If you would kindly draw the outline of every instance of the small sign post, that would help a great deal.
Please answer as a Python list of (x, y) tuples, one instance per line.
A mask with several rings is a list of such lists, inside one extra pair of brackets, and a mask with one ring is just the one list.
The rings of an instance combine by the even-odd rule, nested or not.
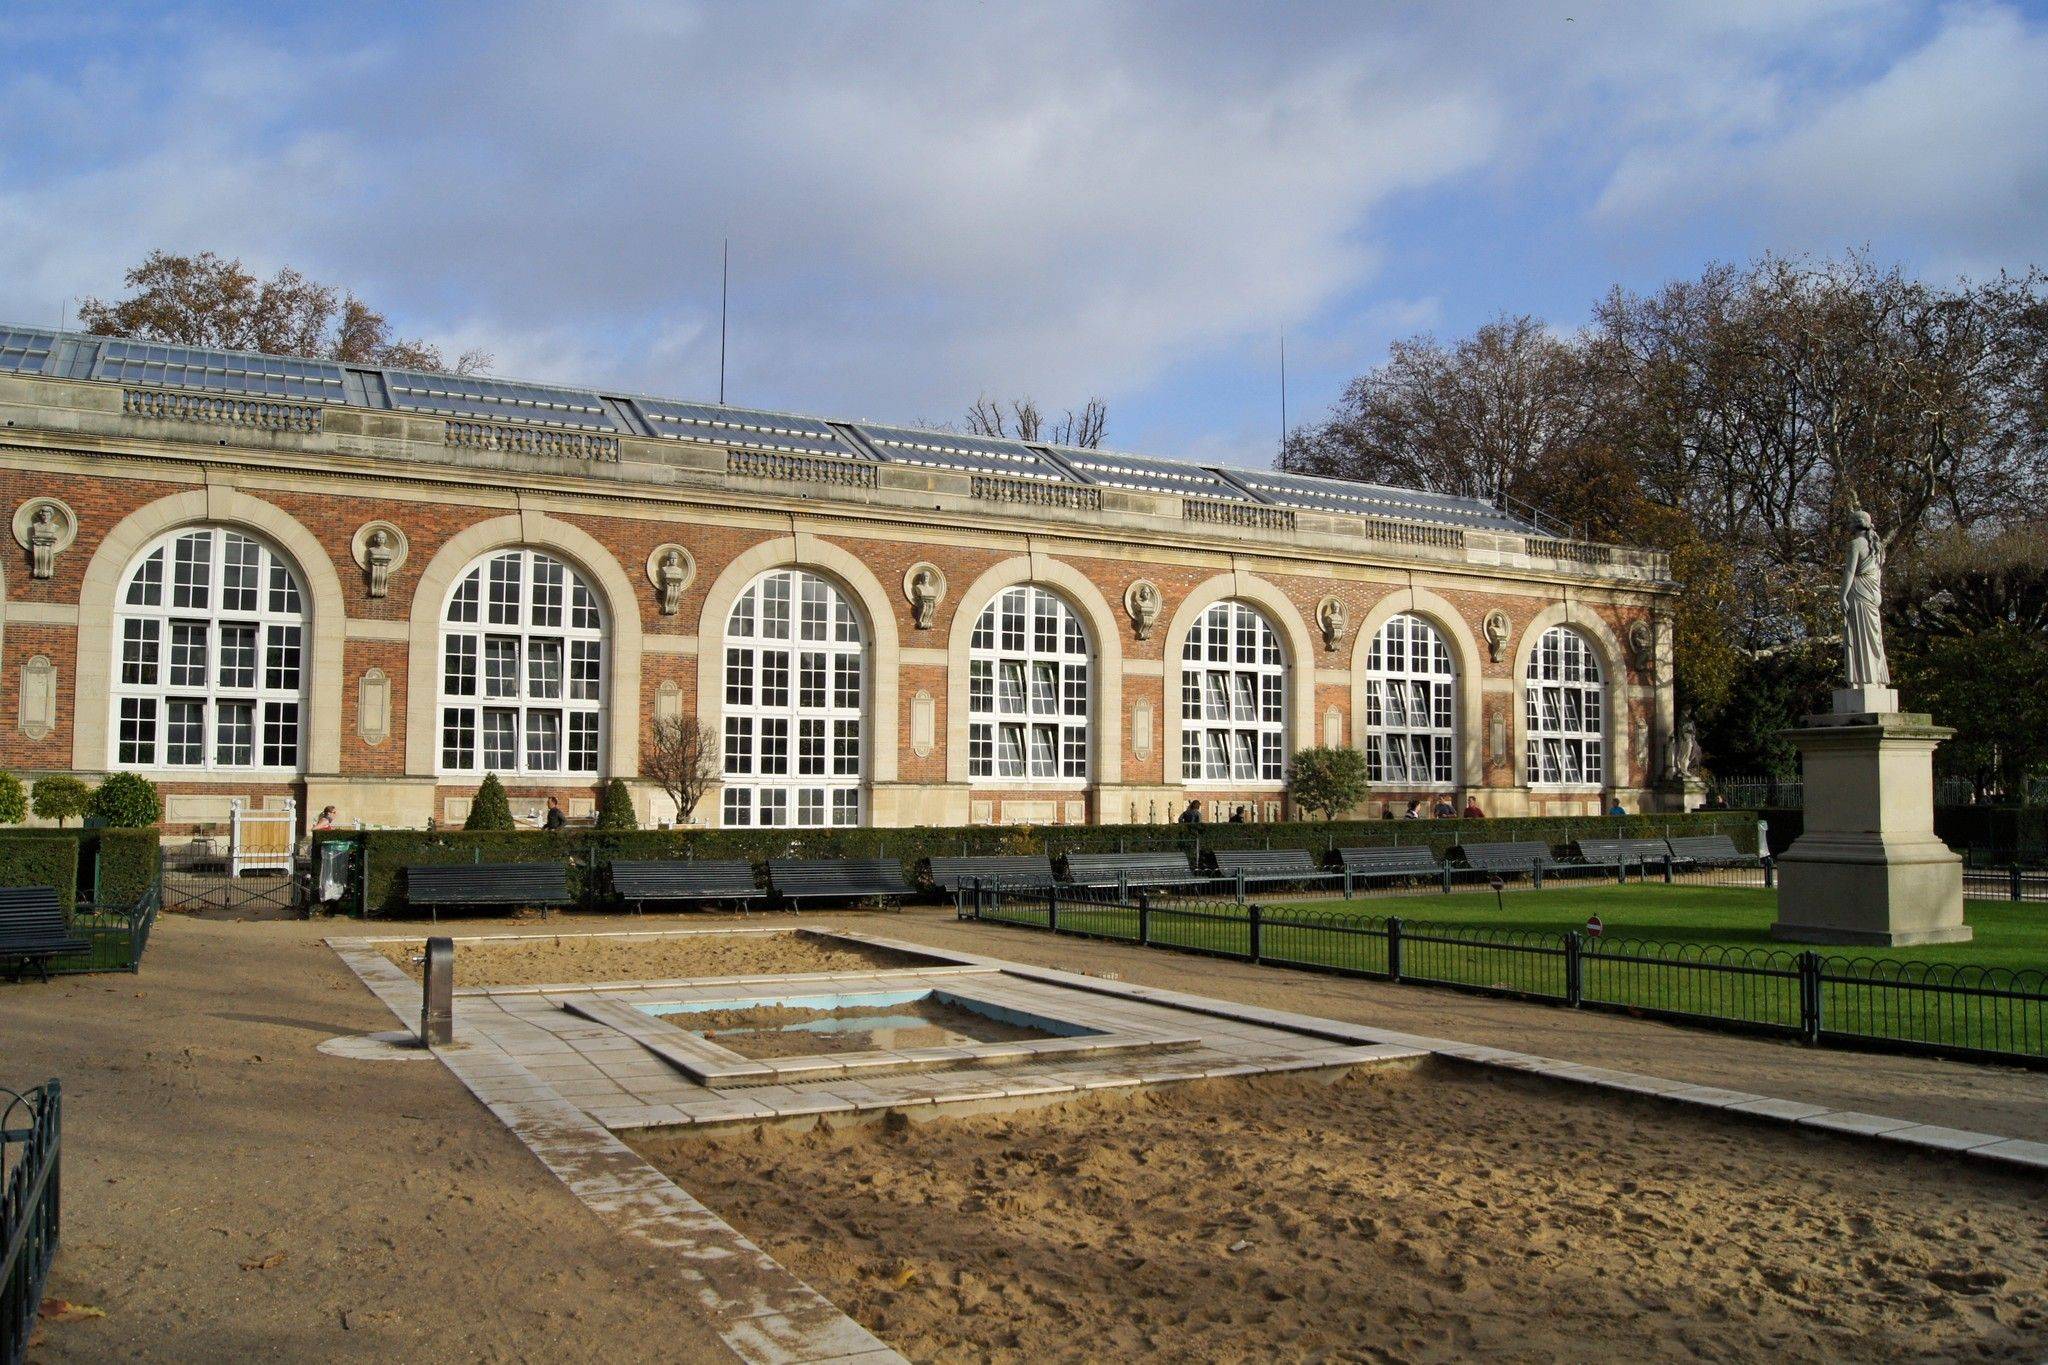
[(453, 1037), (453, 945), (450, 937), (429, 937), (426, 946), (426, 959), (423, 974), (422, 1008), (420, 1032), (422, 1045), (429, 1047), (451, 1044)]

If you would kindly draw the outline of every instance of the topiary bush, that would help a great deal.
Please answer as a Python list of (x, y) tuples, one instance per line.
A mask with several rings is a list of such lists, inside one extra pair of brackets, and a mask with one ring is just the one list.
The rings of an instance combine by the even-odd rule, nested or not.
[(597, 829), (610, 831), (635, 830), (639, 828), (633, 803), (624, 781), (614, 777), (604, 787), (595, 823)]
[(21, 823), (27, 816), (27, 802), (25, 790), (19, 778), (9, 772), (0, 772), (0, 824), (13, 825)]
[(510, 812), (508, 799), (501, 783), (495, 774), (487, 774), (477, 791), (464, 826), (465, 832), (513, 832), (517, 827)]
[(92, 795), (85, 812), (108, 828), (141, 829), (155, 827), (162, 816), (162, 804), (156, 784), (135, 774), (123, 772), (110, 775)]
[(92, 795), (91, 789), (81, 780), (73, 776), (59, 774), (41, 777), (34, 783), (32, 791), (32, 810), (39, 818), (56, 820), (61, 829), (66, 820), (84, 816)]

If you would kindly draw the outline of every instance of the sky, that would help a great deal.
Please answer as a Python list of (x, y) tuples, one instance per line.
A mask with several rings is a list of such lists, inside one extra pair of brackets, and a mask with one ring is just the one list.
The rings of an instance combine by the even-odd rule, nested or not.
[(2048, 2), (1927, 4), (1896, 0), (1498, 3), (779, 3), (101, 5), (0, 0), (0, 321), (51, 325), (86, 295), (119, 296), (123, 272), (153, 249), (233, 255), (263, 274), (285, 265), (354, 290), (413, 337), (494, 354), (493, 374), (699, 399), (718, 395), (721, 242), (731, 239), (727, 400), (847, 419), (955, 422), (975, 398), (1029, 396), (1055, 412), (1098, 395), (1109, 404), (1108, 445), (1185, 459), (1267, 465), (1279, 441), (1279, 349), (1286, 338), (1289, 419), (1311, 422), (1396, 339), (1426, 331), (1453, 338), (1499, 315), (1528, 313), (1568, 330), (1614, 285), (1638, 291), (1760, 253), (1827, 255), (1858, 247), (1936, 281), (2048, 265)]

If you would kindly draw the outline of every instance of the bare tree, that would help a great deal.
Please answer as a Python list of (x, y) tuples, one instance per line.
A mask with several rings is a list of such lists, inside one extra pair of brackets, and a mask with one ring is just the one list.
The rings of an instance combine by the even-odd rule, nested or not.
[(643, 759), (643, 774), (655, 781), (676, 805), (678, 823), (689, 822), (698, 803), (721, 774), (720, 736), (711, 726), (680, 716), (659, 716), (653, 720), (650, 750)]
[[(183, 256), (157, 251), (124, 275), (131, 294), (113, 302), (86, 298), (78, 311), (87, 332), (170, 343), (330, 359), (346, 363), (440, 370), (446, 367), (441, 351), (424, 341), (393, 337), (388, 319), (352, 294), (311, 280), (287, 267), (268, 280), (259, 280), (240, 263), (209, 252)], [(475, 374), (489, 368), (491, 356), (472, 349), (455, 359), (454, 373)]]
[(1028, 397), (1014, 400), (1006, 407), (984, 395), (971, 406), (965, 416), (966, 431), (976, 435), (1085, 448), (1099, 448), (1106, 430), (1106, 403), (1098, 397), (1092, 397), (1077, 411), (1069, 408), (1059, 419), (1048, 422), (1034, 400)]

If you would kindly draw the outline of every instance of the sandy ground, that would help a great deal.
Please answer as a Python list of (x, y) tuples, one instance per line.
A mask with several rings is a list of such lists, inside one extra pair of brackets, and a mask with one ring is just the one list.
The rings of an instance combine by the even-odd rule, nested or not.
[[(424, 933), (427, 927), (337, 921), (240, 923), (174, 915), (161, 920), (142, 975), (60, 978), (55, 984), (0, 985), (0, 1084), (29, 1084), (56, 1074), (66, 1083), (64, 1242), (49, 1293), (107, 1309), (107, 1318), (49, 1325), (36, 1359), (399, 1358), (418, 1360), (719, 1358), (715, 1337), (681, 1308), (661, 1266), (618, 1244), (438, 1065), (341, 1061), (314, 1051), (329, 1036), (390, 1030), (396, 1022), (319, 940), (328, 935)], [(1208, 960), (953, 921), (949, 912), (804, 916), (805, 927), (846, 927), (1371, 1024), (1507, 1046), (1798, 1099), (2028, 1137), (2048, 1138), (2048, 1085), (2041, 1074), (1933, 1060), (1827, 1051), (1603, 1015)], [(631, 929), (764, 924), (764, 917), (649, 917)], [(564, 933), (620, 931), (619, 918), (568, 916), (555, 922)], [(454, 934), (532, 932), (532, 924), (484, 919), (447, 928)], [(1860, 1148), (1863, 1171), (1881, 1171), (1908, 1159), (1878, 1146)]]
[(1951, 1158), (1888, 1157), (1849, 1143), (1565, 1093), (1531, 1080), (1438, 1067), (1354, 1075), (1334, 1084), (1283, 1078), (1132, 1091), (1018, 1115), (702, 1138), (641, 1139), (641, 1149), (689, 1182), (728, 1220), (912, 1359), (1027, 1361), (1119, 1358), (1417, 1360), (2039, 1358), (2048, 1347), (2048, 1235), (2038, 1182), (1967, 1167)]
[[(456, 945), (456, 987), (578, 983), (623, 980), (863, 971), (935, 965), (929, 959), (877, 949), (837, 944), (794, 933), (748, 934), (725, 936), (633, 937), (569, 940), (556, 936)], [(415, 958), (425, 952), (423, 938), (380, 944), (382, 954), (417, 976)], [(596, 925), (568, 932), (603, 932)]]
[(318, 939), (349, 924), (222, 924), (169, 915), (160, 921), (141, 974), (72, 977), (0, 990), (0, 1084), (21, 1085), (57, 1076), (64, 1082), (63, 1241), (47, 1294), (105, 1309), (105, 1318), (47, 1324), (31, 1360), (583, 1360), (727, 1358), (712, 1331), (675, 1306), (676, 1285), (656, 1263), (617, 1240), (435, 1061), (349, 1062), (314, 1051), (331, 1036), (393, 1029), (396, 1021)]

